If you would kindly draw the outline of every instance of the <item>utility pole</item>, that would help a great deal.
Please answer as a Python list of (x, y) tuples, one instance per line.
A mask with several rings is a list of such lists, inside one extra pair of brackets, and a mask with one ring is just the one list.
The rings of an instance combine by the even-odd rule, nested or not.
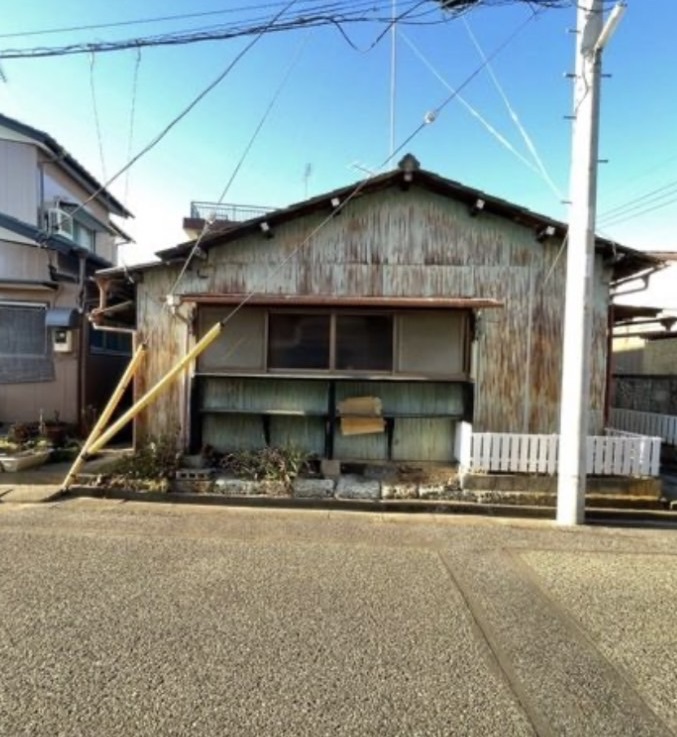
[(602, 51), (617, 25), (625, 9), (625, 3), (619, 3), (613, 10), (607, 22), (603, 25), (603, 0), (579, 0), (577, 15), (572, 154), (570, 182), (570, 212), (567, 259), (560, 422), (560, 443), (556, 522), (564, 526), (583, 523), (586, 479), (586, 441), (588, 429), (592, 309), (597, 183), (599, 117), (599, 103)]

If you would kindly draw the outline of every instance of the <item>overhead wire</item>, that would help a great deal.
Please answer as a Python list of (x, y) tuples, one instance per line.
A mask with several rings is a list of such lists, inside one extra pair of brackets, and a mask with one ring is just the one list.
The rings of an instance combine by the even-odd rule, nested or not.
[[(512, 105), (504, 89), (499, 81), (491, 63), (487, 63), (486, 71), (492, 81), (508, 112), (510, 117), (518, 130), (542, 177), (555, 195), (560, 201), (564, 198), (562, 193), (550, 175), (541, 158), (531, 137), (522, 123), (516, 111)], [(481, 58), (485, 58), (484, 52), (467, 19), (463, 16), (462, 21), (471, 40)]]
[[(103, 53), (138, 47), (186, 44), (227, 39), (258, 34), (263, 26), (270, 32), (279, 32), (293, 29), (333, 25), (347, 38), (343, 25), (351, 23), (381, 23), (386, 25), (386, 30), (377, 39), (375, 43), (387, 32), (394, 20), (388, 10), (389, 3), (382, 1), (380, 7), (376, 1), (358, 3), (343, 0), (339, 3), (329, 4), (325, 3), (301, 11), (284, 22), (273, 26), (269, 17), (262, 17), (219, 26), (205, 31), (192, 30), (113, 41), (101, 41), (77, 43), (53, 47), (38, 47), (30, 49), (0, 49), (0, 59), (40, 58), (92, 52)], [(570, 7), (572, 0), (447, 0), (441, 3), (433, 0), (422, 0), (414, 3), (396, 20), (403, 23), (403, 15), (409, 16), (406, 23), (428, 23), (421, 19), (440, 12), (440, 7), (455, 18), (470, 8), (482, 5), (491, 6), (514, 4), (536, 5), (541, 8)], [(418, 15), (412, 15), (412, 9), (429, 5), (430, 9), (421, 11)], [(448, 22), (448, 20), (432, 21), (436, 23)]]
[[(222, 204), (250, 151), (277, 102), (303, 52), (310, 38), (308, 33), (297, 48), (284, 74), (247, 143), (238, 161), (224, 187), (215, 205), (217, 207)], [(179, 274), (170, 290), (169, 295), (173, 295), (189, 267), (192, 260), (199, 251), (201, 243), (208, 233), (213, 223), (206, 219), (199, 235), (186, 258)]]
[[(130, 160), (132, 156), (136, 113), (136, 106), (138, 87), (139, 72), (141, 61), (142, 49), (137, 49), (133, 73), (129, 122), (127, 153), (126, 159)], [(130, 177), (130, 168), (129, 167), (125, 173), (123, 204), (128, 205)]]
[(89, 67), (89, 76), (91, 99), (96, 134), (97, 138), (102, 176), (104, 182), (106, 178), (106, 169), (102, 134), (95, 84), (95, 54), (92, 52)]
[(26, 31), (0, 33), (0, 38), (12, 38), (69, 33), (82, 31), (95, 30), (163, 22), (221, 15), (232, 14), (245, 10), (252, 10), (265, 9), (282, 6), (283, 2), (273, 2), (257, 5), (248, 5), (217, 10), (159, 16), (154, 16), (127, 20), (69, 26)]
[[(372, 181), (394, 156), (403, 150), (420, 132), (434, 121), (437, 115), (431, 119), (429, 113), (425, 115), (423, 123), (416, 127), (395, 149), (372, 174), (359, 182), (355, 186), (341, 202), (331, 208), (329, 214), (318, 223), (286, 257), (276, 265), (262, 281), (260, 289), (253, 290), (246, 294), (221, 322), (222, 326), (226, 324), (260, 292), (264, 291), (272, 279), (314, 239), (317, 234), (356, 197)], [(482, 70), (486, 62), (482, 62), (477, 68), (470, 73), (454, 92), (450, 93), (435, 109), (438, 113), (443, 111), (459, 92), (469, 85), (472, 81)], [(494, 58), (512, 42), (537, 15), (532, 15), (526, 21), (522, 23), (500, 44), (492, 52), (487, 58), (489, 60)]]
[(677, 203), (677, 194), (673, 192), (668, 200), (650, 205), (636, 212), (628, 214), (624, 216), (620, 216), (616, 219), (604, 223), (604, 228), (614, 227), (618, 225), (638, 218), (655, 211)]
[(629, 200), (620, 205), (603, 212), (600, 216), (600, 220), (614, 220), (627, 214), (629, 210), (640, 209), (659, 200), (677, 193), (677, 179), (669, 183), (638, 197)]
[[(189, 104), (185, 107), (147, 144), (110, 178), (98, 188), (73, 211), (72, 216), (82, 209), (106, 189), (141, 158), (152, 149), (182, 120), (195, 108), (197, 104), (222, 82), (237, 64), (266, 33), (267, 31), (264, 27), (256, 36), (247, 43), (227, 66), (204, 88), (193, 98)], [(289, 8), (294, 5), (297, 0), (291, 0), (285, 6), (270, 22), (272, 26)]]
[[(494, 138), (528, 168), (535, 173), (540, 173), (536, 166), (515, 148), (506, 137), (499, 132), (483, 115), (462, 96), (459, 94), (456, 99), (473, 117), (479, 121)], [(437, 79), (450, 91), (454, 91), (453, 87), (435, 67), (413, 42), (409, 37), (400, 30), (398, 34), (405, 42), (412, 51)]]

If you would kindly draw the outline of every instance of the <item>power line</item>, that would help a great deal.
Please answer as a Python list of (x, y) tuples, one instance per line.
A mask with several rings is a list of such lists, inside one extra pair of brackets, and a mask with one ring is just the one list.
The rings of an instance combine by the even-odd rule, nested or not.
[[(492, 124), (488, 122), (478, 110), (474, 107), (462, 96), (458, 94), (456, 99), (471, 115), (477, 119), (498, 142), (502, 145), (524, 164), (528, 168), (539, 175), (540, 173), (536, 166), (524, 156), (511, 144), (509, 140), (498, 131)], [(411, 40), (402, 31), (398, 31), (400, 36), (419, 59), (444, 86), (451, 92), (455, 91), (453, 87), (439, 72), (430, 61)]]
[[(645, 207), (637, 212), (631, 213), (625, 216), (620, 216), (616, 219), (604, 223), (605, 228), (617, 226), (618, 225), (643, 216), (647, 214), (671, 205), (677, 203), (677, 192), (673, 192), (669, 194), (672, 195), (668, 200)], [(660, 199), (670, 196), (666, 194)]]
[[(127, 160), (131, 159), (134, 134), (136, 111), (136, 106), (139, 70), (141, 61), (141, 49), (137, 49), (133, 75), (131, 101), (129, 121), (128, 143), (127, 150)], [(129, 168), (125, 174), (123, 203), (127, 206), (129, 193)]]
[[(186, 117), (197, 104), (222, 81), (245, 55), (266, 33), (267, 29), (263, 28), (235, 57), (215, 79), (211, 82), (158, 134), (142, 149), (133, 157), (115, 174), (103, 184), (74, 210), (71, 216), (81, 210), (126, 171), (163, 139), (182, 119)], [(271, 20), (271, 24), (275, 23), (286, 11), (293, 6), (296, 0), (292, 0)]]
[(438, 113), (442, 111), (454, 97), (472, 81), (482, 70), (488, 61), (494, 58), (511, 43), (514, 39), (538, 14), (533, 14), (524, 22), (502, 43), (487, 57), (487, 61), (483, 61), (435, 110), (433, 118), (429, 112), (425, 115), (423, 124), (419, 125), (383, 162), (373, 174), (358, 183), (344, 199), (331, 209), (330, 213), (271, 271), (263, 281), (260, 288), (249, 292), (231, 311), (221, 322), (224, 326), (244, 307), (248, 304), (257, 293), (264, 292), (269, 282), (293, 259), (310, 243), (312, 239), (366, 187), (369, 182), (377, 176), (379, 171), (383, 169), (395, 154), (396, 155), (416, 137), (421, 131), (436, 119)]
[(677, 180), (669, 183), (636, 198), (633, 198), (620, 205), (610, 209), (601, 214), (600, 220), (613, 220), (620, 216), (624, 216), (630, 210), (641, 208), (654, 201), (659, 200), (674, 193), (677, 186)]
[(106, 170), (102, 132), (100, 122), (95, 83), (95, 60), (96, 56), (93, 52), (90, 59), (89, 76), (91, 98), (94, 120), (101, 166), (102, 178), (105, 182), (106, 176)]
[[(354, 46), (343, 29), (344, 25), (359, 23), (378, 23), (387, 25), (386, 31), (378, 37), (372, 46), (391, 28), (393, 22), (413, 24), (432, 24), (449, 22), (451, 17), (433, 21), (421, 20), (442, 9), (452, 16), (457, 16), (474, 7), (520, 4), (538, 5), (541, 9), (571, 7), (572, 0), (446, 0), (442, 2), (435, 0), (423, 0), (417, 3), (409, 3), (409, 7), (395, 19), (387, 11), (388, 3), (363, 0), (362, 4), (343, 0), (339, 3), (321, 5), (301, 12), (282, 23), (276, 24), (266, 17), (200, 30), (183, 31), (165, 34), (112, 41), (92, 41), (53, 47), (40, 47), (29, 49), (10, 49), (0, 50), (0, 59), (42, 58), (94, 52), (99, 53), (119, 51), (123, 49), (188, 44), (229, 39), (259, 34), (264, 27), (269, 33), (324, 26), (333, 26)], [(414, 15), (412, 11), (425, 5), (431, 8)]]
[[(543, 179), (560, 202), (564, 199), (563, 195), (553, 180), (546, 168), (533, 142), (526, 129), (520, 120), (507, 95), (499, 81), (495, 73), (491, 64), (487, 63), (486, 70), (508, 111), (510, 117), (517, 128), (527, 148), (534, 160)], [(477, 38), (473, 32), (467, 20), (463, 18), (463, 23), (472, 42), (482, 59), (486, 58), (484, 52)]]
[[(224, 200), (253, 145), (288, 81), (294, 68), (300, 57), (302, 52), (309, 40), (311, 35), (307, 35), (299, 46), (284, 75), (243, 151), (241, 156), (220, 195), (216, 205), (220, 205)], [(188, 268), (192, 259), (199, 251), (200, 244), (209, 231), (212, 224), (209, 220), (206, 220), (198, 238), (193, 245), (169, 293), (173, 294)]]
[(56, 34), (121, 27), (195, 18), (231, 14), (245, 10), (255, 10), (281, 6), (284, 3), (265, 3), (265, 4), (191, 13), (148, 17), (119, 21), (73, 26), (65, 26), (53, 28), (5, 33), (0, 34), (0, 38), (14, 38)]

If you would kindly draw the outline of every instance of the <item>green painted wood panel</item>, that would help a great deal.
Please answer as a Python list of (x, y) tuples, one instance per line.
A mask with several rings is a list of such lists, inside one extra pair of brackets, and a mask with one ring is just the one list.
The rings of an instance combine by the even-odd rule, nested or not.
[(204, 445), (210, 445), (220, 452), (226, 452), (238, 450), (256, 450), (265, 446), (265, 439), (262, 420), (260, 416), (252, 415), (239, 415), (205, 415), (202, 420), (202, 439)]
[(395, 420), (393, 434), (392, 459), (398, 461), (453, 461), (456, 420), (445, 418), (402, 418)]
[(219, 409), (240, 410), (249, 412), (284, 411), (323, 413), (327, 411), (328, 401), (328, 382), (320, 380), (298, 380), (292, 379), (256, 378), (203, 377), (203, 396), (202, 407), (206, 409)]
[(463, 415), (463, 387), (461, 383), (425, 382), (347, 381), (338, 381), (336, 390), (337, 402), (348, 397), (361, 396), (375, 396), (381, 399), (385, 416), (391, 413), (434, 415)]
[(298, 449), (318, 457), (324, 457), (325, 441), (325, 422), (322, 418), (314, 417), (299, 417), (275, 416), (270, 418), (270, 440), (272, 446), (277, 447)]

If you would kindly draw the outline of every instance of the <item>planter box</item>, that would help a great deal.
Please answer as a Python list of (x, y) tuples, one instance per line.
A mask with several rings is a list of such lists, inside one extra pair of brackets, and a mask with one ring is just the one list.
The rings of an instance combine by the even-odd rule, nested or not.
[(31, 451), (15, 454), (17, 455), (0, 455), (0, 465), (5, 472), (16, 472), (39, 466), (45, 463), (49, 458), (51, 454), (51, 450), (32, 452)]

